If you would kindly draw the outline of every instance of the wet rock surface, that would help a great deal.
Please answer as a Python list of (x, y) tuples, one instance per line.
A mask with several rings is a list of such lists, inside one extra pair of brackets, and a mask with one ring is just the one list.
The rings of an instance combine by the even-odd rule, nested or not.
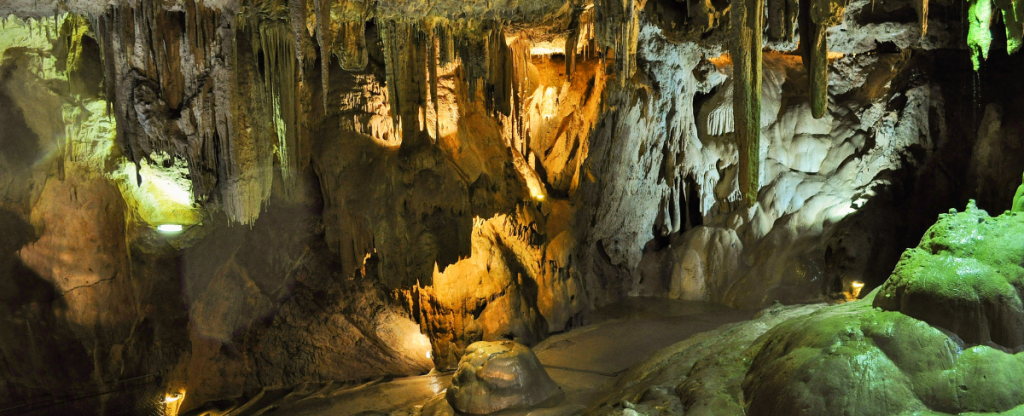
[[(918, 247), (907, 251), (890, 280), (863, 299), (836, 306), (775, 307), (763, 311), (751, 321), (730, 326), (698, 336), (656, 353), (652, 358), (630, 369), (618, 381), (616, 391), (593, 409), (604, 415), (628, 410), (650, 414), (689, 414), (696, 413), (773, 415), (780, 414), (966, 414), (1014, 414), (1024, 408), (1024, 392), (1019, 389), (1024, 355), (993, 340), (1008, 344), (1022, 333), (1015, 313), (1020, 285), (1017, 278), (1021, 262), (1019, 233), (1012, 232), (1024, 222), (1018, 213), (1007, 213), (994, 218), (970, 204), (966, 212), (943, 214)], [(974, 267), (955, 267), (956, 262), (978, 262)], [(998, 271), (970, 274), (994, 266)], [(664, 389), (674, 390), (674, 394), (664, 395)]]
[(493, 342), (477, 342), (468, 347), (452, 379), (452, 383), (446, 394), (447, 400), (451, 406), (461, 412), (473, 414), (491, 414), (502, 410), (527, 407), (541, 403), (561, 393), (559, 388), (547, 373), (534, 353), (526, 346), (510, 341), (497, 341)]

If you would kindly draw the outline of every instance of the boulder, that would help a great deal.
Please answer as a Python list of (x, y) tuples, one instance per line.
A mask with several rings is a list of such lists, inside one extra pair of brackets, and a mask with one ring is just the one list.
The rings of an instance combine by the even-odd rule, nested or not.
[(507, 409), (527, 407), (538, 404), (552, 398), (562, 391), (547, 373), (534, 353), (526, 346), (510, 341), (501, 341), (493, 342), (481, 341), (470, 345), (461, 360), (446, 395), (447, 400), (453, 408), (460, 412), (474, 414), (488, 414)]

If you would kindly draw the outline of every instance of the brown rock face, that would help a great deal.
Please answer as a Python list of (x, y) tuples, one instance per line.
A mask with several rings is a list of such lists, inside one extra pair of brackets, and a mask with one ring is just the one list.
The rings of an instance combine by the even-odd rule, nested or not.
[(452, 380), (452, 385), (447, 392), (447, 399), (453, 408), (461, 412), (475, 414), (488, 414), (507, 409), (528, 407), (548, 400), (560, 392), (559, 388), (546, 372), (533, 352), (525, 346), (511, 341), (476, 342), (467, 349)]

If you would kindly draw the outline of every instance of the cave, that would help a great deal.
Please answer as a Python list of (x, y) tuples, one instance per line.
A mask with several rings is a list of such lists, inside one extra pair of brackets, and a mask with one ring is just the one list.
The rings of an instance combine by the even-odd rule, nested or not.
[(0, 415), (314, 416), (578, 415), (1024, 415), (1024, 116), (1024, 2), (974, 0), (0, 0)]

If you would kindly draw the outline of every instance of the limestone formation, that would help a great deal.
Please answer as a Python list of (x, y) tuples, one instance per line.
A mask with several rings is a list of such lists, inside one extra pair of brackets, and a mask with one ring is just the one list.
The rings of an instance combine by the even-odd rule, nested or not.
[(874, 306), (889, 311), (897, 311), (951, 332), (970, 345), (983, 344), (1015, 352), (1024, 351), (1024, 307), (1021, 302), (1024, 291), (1024, 269), (1020, 266), (1024, 258), (1024, 224), (1018, 214), (1007, 214), (992, 218), (971, 201), (964, 213), (943, 215), (924, 237), (918, 247), (907, 251), (898, 266), (875, 299)]
[(472, 414), (491, 414), (502, 410), (529, 407), (543, 402), (559, 394), (559, 388), (550, 377), (530, 349), (520, 344), (510, 341), (479, 342), (469, 346), (459, 365), (446, 394), (447, 400), (453, 408), (461, 412)]
[[(1003, 1), (582, 0), (332, 0), (78, 1), (12, 0), (0, 3), (0, 331), (0, 388), (0, 410), (25, 403), (75, 402), (64, 413), (105, 414), (175, 393), (183, 412), (276, 401), (275, 392), (453, 370), (477, 341), (511, 340), (526, 346), (591, 323), (595, 310), (630, 296), (656, 296), (754, 309), (774, 304), (839, 301), (858, 283), (866, 295), (887, 280), (905, 248), (914, 245), (939, 214), (972, 198), (991, 212), (1022, 208), (1014, 192), (1024, 171), (1020, 95), (1021, 2)], [(964, 342), (1008, 354), (1021, 347), (1013, 267), (971, 252), (989, 243), (961, 246), (930, 236), (874, 299), (903, 325), (935, 325)], [(820, 306), (769, 311), (750, 324), (718, 332), (728, 351), (701, 337), (658, 382), (621, 387), (630, 396), (606, 405), (626, 413), (743, 407), (738, 398), (788, 397), (779, 409), (807, 398), (785, 396), (755, 380), (742, 387), (755, 337), (787, 318), (819, 310)], [(958, 264), (1004, 273), (1000, 285), (966, 272), (956, 291), (929, 292), (931, 278)], [(867, 314), (863, 301), (806, 317), (809, 329), (834, 313)], [(967, 216), (995, 228), (1015, 229), (1009, 217), (987, 218), (972, 209)], [(442, 397), (417, 412), (455, 412)], [(149, 383), (137, 390), (108, 392), (133, 379)], [(777, 367), (767, 357), (755, 370), (767, 374)], [(935, 305), (951, 312), (936, 315), (915, 305)], [(771, 337), (784, 337), (798, 329), (782, 325)], [(958, 215), (942, 224), (971, 228)], [(939, 410), (910, 385), (923, 407)], [(979, 348), (978, 356), (1007, 358)]]
[(1015, 414), (1024, 409), (1024, 392), (1019, 387), (1024, 380), (1024, 355), (1018, 341), (1024, 333), (1020, 317), (1022, 243), (1019, 230), (1024, 220), (1017, 212), (991, 217), (971, 204), (964, 213), (943, 214), (916, 248), (908, 250), (888, 281), (863, 299), (835, 306), (770, 307), (752, 320), (723, 328), (668, 347), (624, 373), (610, 392), (591, 409), (596, 414), (611, 414), (632, 409), (646, 409), (666, 399), (656, 392), (675, 388), (667, 400), (682, 410), (671, 414), (701, 413), (770, 415), (785, 414), (825, 415), (830, 414), (872, 415), (882, 414)]

